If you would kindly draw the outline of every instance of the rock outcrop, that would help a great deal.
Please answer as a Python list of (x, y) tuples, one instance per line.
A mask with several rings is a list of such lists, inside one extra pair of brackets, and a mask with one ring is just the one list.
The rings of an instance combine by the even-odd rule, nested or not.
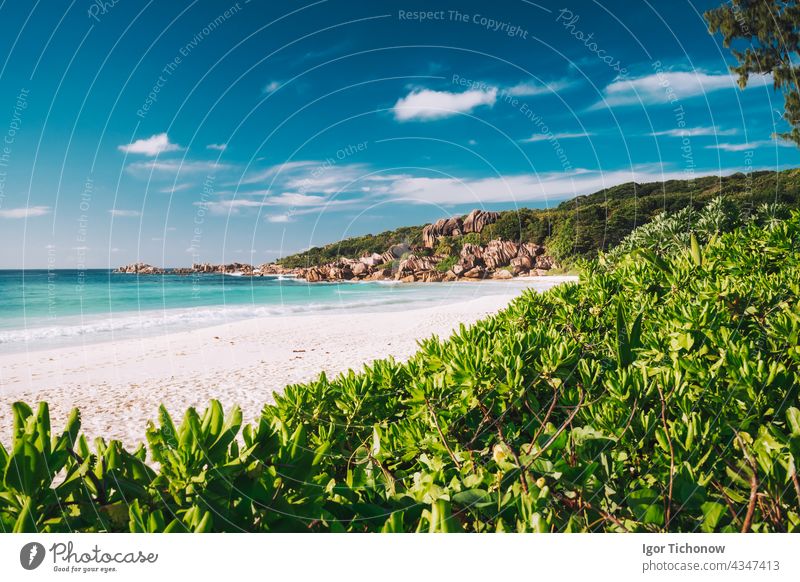
[(422, 233), (422, 237), (423, 243), (426, 248), (434, 248), (439, 238), (446, 237), (455, 237), (470, 233), (480, 233), (486, 226), (495, 222), (499, 219), (500, 214), (496, 212), (491, 212), (475, 209), (464, 217), (453, 217), (445, 219), (441, 219), (424, 227)]
[(521, 255), (511, 259), (510, 263), (509, 263), (513, 271), (513, 275), (517, 275), (524, 271), (528, 271), (532, 268), (533, 264), (531, 257), (525, 255)]
[(164, 269), (144, 263), (134, 263), (125, 266), (119, 267), (113, 271), (116, 273), (137, 274), (153, 275), (166, 273)]
[(484, 278), (486, 274), (486, 270), (481, 266), (477, 266), (464, 272), (463, 277), (470, 279), (480, 279)]
[(496, 212), (483, 211), (478, 209), (473, 209), (463, 220), (463, 233), (481, 233), (484, 227), (495, 222), (500, 218), (500, 214)]
[(485, 266), (490, 269), (497, 269), (503, 266), (509, 265), (511, 260), (517, 257), (519, 250), (519, 245), (513, 241), (491, 240), (488, 244), (482, 254), (482, 256)]
[(519, 255), (522, 256), (535, 257), (545, 253), (545, 249), (543, 246), (530, 243), (521, 243), (519, 250)]
[(461, 217), (452, 217), (447, 219), (441, 219), (424, 227), (422, 233), (423, 244), (428, 248), (433, 248), (438, 239), (445, 236), (460, 236), (463, 232), (463, 225)]
[(427, 257), (419, 257), (411, 253), (407, 258), (400, 261), (395, 278), (398, 279), (413, 273), (429, 271), (434, 270), (436, 265), (433, 260)]
[[(540, 245), (495, 239), (484, 245), (469, 243), (462, 244), (459, 253), (454, 257), (446, 253), (434, 254), (430, 251), (440, 237), (453, 237), (482, 232), (485, 227), (497, 221), (500, 213), (474, 210), (465, 216), (442, 219), (426, 226), (422, 232), (423, 247), (414, 247), (407, 243), (394, 244), (382, 253), (368, 253), (358, 258), (340, 258), (329, 263), (290, 269), (277, 263), (267, 263), (257, 266), (237, 262), (226, 264), (196, 263), (187, 268), (165, 270), (145, 263), (136, 263), (115, 269), (116, 273), (153, 274), (167, 273), (179, 275), (202, 274), (233, 274), (250, 277), (277, 276), (303, 279), (310, 283), (355, 280), (372, 281), (393, 279), (398, 281), (423, 283), (445, 281), (492, 279), (507, 279), (517, 276), (543, 275), (556, 266), (556, 261), (545, 253), (545, 248)], [(442, 266), (445, 259), (449, 268)]]

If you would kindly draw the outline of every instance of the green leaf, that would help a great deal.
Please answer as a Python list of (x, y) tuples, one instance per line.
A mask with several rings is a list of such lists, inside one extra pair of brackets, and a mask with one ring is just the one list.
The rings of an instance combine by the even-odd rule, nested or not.
[(691, 256), (694, 262), (698, 267), (702, 267), (703, 263), (703, 257), (702, 252), (696, 237), (694, 233), (692, 233), (690, 239)]
[(168, 445), (174, 448), (178, 445), (176, 428), (165, 406), (163, 404), (159, 406), (159, 421), (161, 433), (164, 440)]
[(671, 265), (665, 260), (649, 249), (638, 249), (632, 254), (641, 257), (658, 269), (660, 271), (666, 274), (670, 274), (672, 271)]
[(30, 497), (27, 497), (23, 503), (22, 508), (14, 524), (12, 532), (15, 533), (35, 533), (38, 531), (33, 507), (34, 503)]
[(701, 510), (703, 514), (703, 521), (701, 525), (701, 530), (707, 533), (711, 533), (716, 531), (721, 518), (724, 514), (726, 510), (726, 506), (720, 503), (708, 501), (701, 505)]
[(794, 436), (800, 436), (800, 409), (795, 407), (791, 407), (787, 409), (786, 414), (787, 421), (791, 429), (791, 434)]
[(26, 440), (18, 441), (8, 461), (4, 476), (6, 486), (30, 497), (34, 497), (45, 492), (49, 485), (47, 477), (47, 470), (43, 455), (35, 446)]
[(658, 492), (652, 489), (647, 488), (634, 491), (628, 494), (628, 503), (630, 508), (637, 520), (645, 524), (664, 525), (664, 510)]
[(462, 532), (463, 530), (457, 520), (453, 517), (449, 500), (440, 498), (433, 502), (431, 506), (430, 528), (429, 533), (451, 533)]
[(138, 499), (134, 499), (128, 508), (129, 518), (129, 531), (132, 533), (146, 533), (147, 531), (145, 520), (142, 514)]
[(12, 405), (13, 427), (13, 438), (12, 447), (15, 445), (17, 440), (22, 438), (25, 432), (27, 421), (33, 414), (31, 408), (26, 404), (22, 402), (14, 402)]
[(620, 368), (627, 367), (633, 359), (626, 320), (622, 302), (618, 302), (617, 307), (616, 321), (617, 343), (617, 360)]
[(451, 496), (454, 504), (468, 508), (474, 507), (479, 508), (495, 504), (487, 491), (480, 489), (469, 489), (457, 493)]
[(381, 530), (382, 533), (400, 533), (404, 532), (404, 511), (394, 511), (386, 521)]
[(194, 529), (194, 533), (205, 533), (213, 531), (212, 529), (213, 525), (213, 519), (212, 515), (210, 511), (206, 510), (202, 518), (198, 524)]
[(51, 450), (51, 433), (49, 408), (46, 402), (40, 402), (38, 408), (36, 418), (36, 425), (37, 427), (35, 445), (42, 452), (45, 457), (49, 457)]
[(69, 448), (73, 448), (77, 440), (81, 424), (81, 419), (79, 411), (77, 408), (73, 408), (69, 414), (65, 428), (61, 435), (57, 439), (53, 448), (54, 451), (65, 451)]

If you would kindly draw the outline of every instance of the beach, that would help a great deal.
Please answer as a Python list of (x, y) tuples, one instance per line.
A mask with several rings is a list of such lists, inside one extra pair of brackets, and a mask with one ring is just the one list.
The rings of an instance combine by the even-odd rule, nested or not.
[[(77, 338), (70, 346), (0, 354), (0, 422), (2, 443), (10, 443), (12, 422), (9, 404), (21, 400), (33, 406), (42, 400), (49, 403), (54, 431), (60, 431), (71, 408), (81, 409), (83, 434), (88, 438), (118, 439), (130, 447), (144, 440), (146, 421), (156, 419), (158, 407), (163, 402), (177, 423), (190, 405), (202, 409), (211, 398), (220, 400), (226, 410), (236, 403), (242, 408), (245, 422), (252, 422), (266, 403), (273, 402), (273, 393), (290, 384), (311, 381), (323, 371), (330, 376), (352, 369), (357, 370), (373, 360), (387, 358), (406, 359), (416, 351), (418, 341), (434, 335), (447, 337), (461, 324), (470, 324), (505, 307), (518, 293), (490, 295), (447, 303), (439, 302), (429, 307), (411, 308), (405, 305), (373, 312), (339, 312), (260, 317), (197, 329), (147, 337), (114, 340), (101, 343), (85, 343), (88, 338)], [(574, 278), (552, 277), (552, 285)], [(547, 278), (539, 277), (538, 286)]]

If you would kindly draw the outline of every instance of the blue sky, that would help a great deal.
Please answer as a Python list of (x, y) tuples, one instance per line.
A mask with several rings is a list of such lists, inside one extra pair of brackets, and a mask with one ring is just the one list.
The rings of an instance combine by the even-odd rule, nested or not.
[(708, 35), (701, 15), (715, 1), (633, 2), (627, 1), (497, 2), (262, 2), (254, 1), (152, 2), (76, 0), (70, 3), (4, 2), (0, 7), (0, 256), (0, 268), (56, 268), (109, 267), (138, 260), (171, 267), (196, 261), (260, 263), (294, 251), (354, 235), (425, 222), (475, 208), (542, 207), (632, 179), (640, 182), (798, 166), (797, 149), (769, 137), (786, 128), (780, 117), (783, 101), (767, 79), (754, 79), (750, 88), (739, 92), (727, 68), (733, 62), (719, 40)]

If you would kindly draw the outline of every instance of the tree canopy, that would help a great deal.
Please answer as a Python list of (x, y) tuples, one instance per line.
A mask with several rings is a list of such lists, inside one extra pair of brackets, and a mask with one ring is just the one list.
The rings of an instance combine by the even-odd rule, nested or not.
[[(789, 131), (777, 135), (800, 145), (800, 91), (798, 87), (798, 74), (800, 67), (793, 58), (800, 55), (800, 8), (796, 0), (730, 0), (717, 8), (707, 11), (704, 16), (711, 34), (722, 33), (724, 47), (729, 48), (739, 63), (730, 70), (739, 75), (738, 84), (743, 89), (753, 75), (771, 75), (775, 89), (783, 92), (785, 101), (783, 118), (792, 126)], [(739, 48), (732, 48), (737, 41), (750, 44)]]

